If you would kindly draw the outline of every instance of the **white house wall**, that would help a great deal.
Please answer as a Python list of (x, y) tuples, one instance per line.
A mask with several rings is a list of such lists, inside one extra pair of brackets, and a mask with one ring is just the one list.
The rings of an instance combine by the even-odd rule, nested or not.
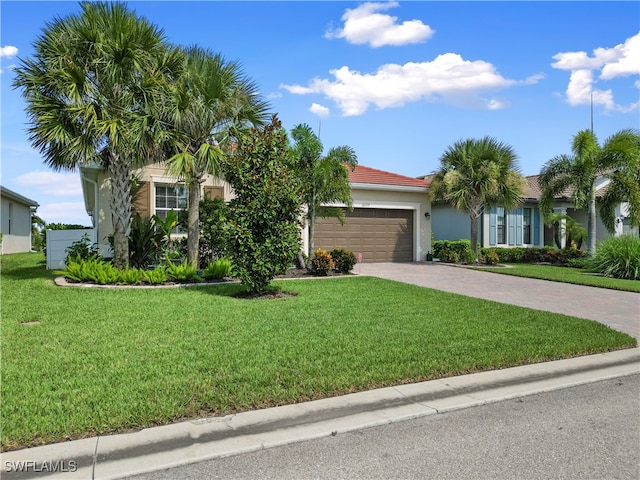
[[(0, 213), (1, 225), (0, 231), (2, 234), (2, 253), (7, 254), (25, 252), (31, 251), (31, 210), (29, 206), (8, 198), (2, 196)], [(12, 204), (11, 233), (9, 233), (9, 204)]]

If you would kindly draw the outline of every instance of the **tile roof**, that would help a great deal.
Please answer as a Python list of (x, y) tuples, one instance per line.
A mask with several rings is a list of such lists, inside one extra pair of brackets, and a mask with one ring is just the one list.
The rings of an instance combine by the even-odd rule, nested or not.
[(429, 182), (421, 179), (405, 176), (368, 167), (361, 165), (357, 165), (355, 169), (349, 172), (349, 183), (369, 184), (412, 187), (428, 187)]
[[(542, 192), (538, 183), (539, 174), (525, 177), (527, 183), (524, 189), (524, 198), (531, 199), (540, 199), (542, 195)], [(568, 188), (554, 198), (559, 200), (572, 198), (573, 188)], [(596, 191), (596, 197), (602, 197), (608, 188), (609, 182), (607, 182)]]

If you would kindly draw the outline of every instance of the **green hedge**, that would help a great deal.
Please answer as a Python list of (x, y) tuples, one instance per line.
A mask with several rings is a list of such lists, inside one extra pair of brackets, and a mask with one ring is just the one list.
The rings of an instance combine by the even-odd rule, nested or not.
[(584, 257), (587, 255), (584, 251), (573, 248), (565, 249), (556, 249), (552, 247), (520, 247), (506, 248), (490, 247), (490, 248), (480, 248), (480, 257), (485, 258), (488, 254), (493, 253), (497, 254), (500, 263), (546, 263), (566, 265), (570, 260)]
[(433, 242), (433, 254), (434, 258), (438, 258), (441, 262), (454, 263), (474, 263), (474, 257), (472, 251), (471, 252), (470, 240), (457, 240), (455, 241), (443, 240)]

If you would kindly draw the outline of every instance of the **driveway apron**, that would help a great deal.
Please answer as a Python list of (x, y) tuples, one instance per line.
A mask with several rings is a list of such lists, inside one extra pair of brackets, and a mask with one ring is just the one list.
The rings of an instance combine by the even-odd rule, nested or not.
[(628, 334), (640, 340), (640, 293), (613, 290), (601, 288), (577, 285), (484, 272), (456, 266), (429, 262), (407, 264), (403, 263), (364, 263), (356, 265), (353, 273), (383, 278), (439, 290), (510, 304), (598, 321), (620, 331)]

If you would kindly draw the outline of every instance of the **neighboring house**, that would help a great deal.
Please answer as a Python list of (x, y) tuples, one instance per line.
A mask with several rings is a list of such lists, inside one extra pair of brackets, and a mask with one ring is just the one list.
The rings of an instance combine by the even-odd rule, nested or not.
[[(521, 246), (528, 247), (535, 246), (554, 245), (553, 230), (544, 224), (543, 217), (538, 207), (541, 196), (537, 175), (526, 177), (523, 202), (521, 206), (509, 211), (500, 206), (492, 207), (481, 216), (478, 227), (479, 235), (478, 240), (482, 247), (506, 247)], [(433, 204), (432, 217), (434, 240), (454, 240), (470, 238), (470, 222), (468, 214), (456, 210), (449, 205), (438, 202)], [(555, 198), (554, 212), (569, 216), (586, 228), (587, 224), (587, 210), (575, 208), (568, 193)], [(622, 203), (616, 210), (616, 236), (632, 231), (629, 227), (626, 219), (626, 206)], [(596, 240), (601, 241), (610, 235), (598, 215), (596, 229)], [(596, 194), (599, 198), (605, 192), (609, 181), (605, 176), (596, 182)], [(586, 248), (586, 242), (583, 242), (582, 248)], [(566, 239), (562, 238), (563, 247)], [(430, 179), (430, 175), (422, 178)]]
[(4, 187), (0, 187), (1, 207), (0, 220), (0, 233), (2, 234), (1, 245), (1, 252), (5, 254), (24, 252), (29, 252), (31, 249), (32, 213), (39, 205), (36, 201), (32, 200)]
[[(344, 227), (335, 219), (318, 218), (316, 222), (315, 247), (329, 250), (335, 247), (346, 248), (361, 254), (363, 262), (401, 261), (423, 261), (431, 248), (430, 220), (424, 215), (430, 213), (430, 204), (427, 194), (428, 182), (362, 166), (358, 166), (349, 176), (352, 192), (354, 211), (348, 214)], [(168, 176), (164, 167), (156, 163), (132, 172), (140, 182), (132, 203), (133, 210), (144, 216), (158, 215), (162, 217), (169, 210), (187, 207), (187, 191), (177, 178)], [(103, 254), (110, 253), (107, 237), (113, 233), (110, 209), (110, 184), (108, 174), (100, 169), (93, 167), (84, 167), (80, 169), (86, 210), (93, 221), (93, 241), (99, 244)], [(222, 180), (209, 176), (202, 186), (203, 197), (220, 197), (227, 201), (234, 197), (231, 186)], [(302, 235), (305, 251), (308, 244), (308, 229), (305, 225)]]

